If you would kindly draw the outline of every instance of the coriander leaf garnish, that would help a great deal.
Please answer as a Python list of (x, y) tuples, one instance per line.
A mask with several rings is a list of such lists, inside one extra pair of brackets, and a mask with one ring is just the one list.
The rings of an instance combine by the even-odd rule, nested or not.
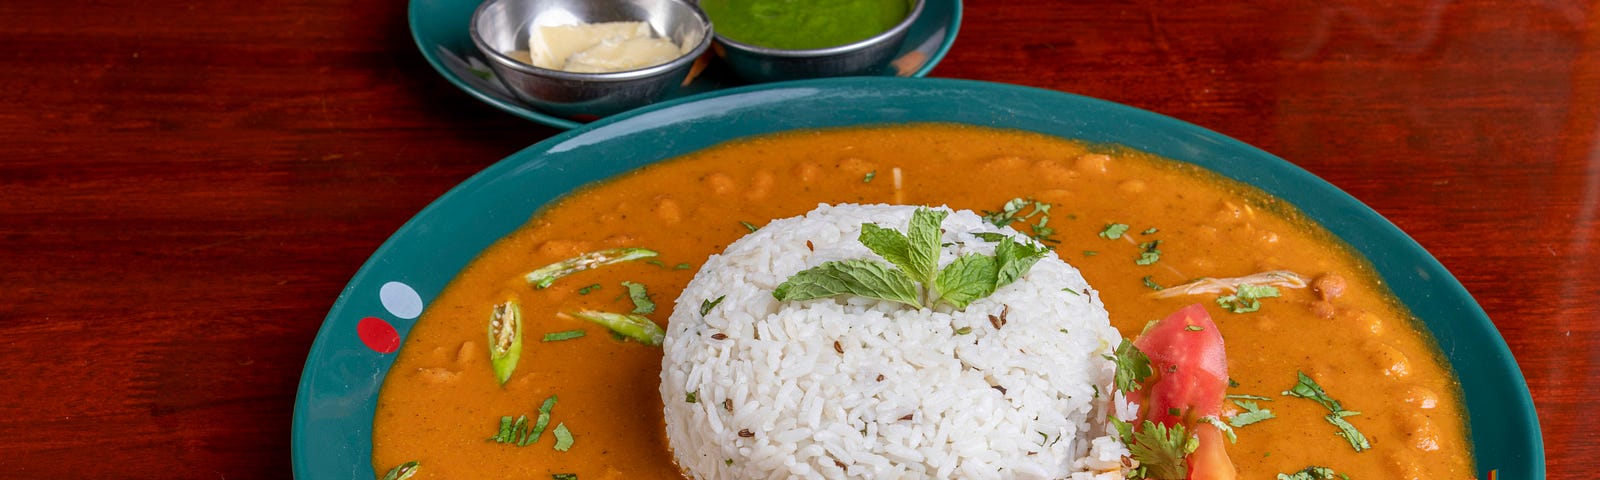
[(1161, 251), (1157, 248), (1162, 242), (1162, 240), (1154, 240), (1153, 241), (1143, 242), (1139, 246), (1141, 250), (1140, 257), (1134, 262), (1139, 265), (1151, 265), (1160, 259)]
[(672, 268), (675, 270), (685, 270), (693, 268), (692, 264), (686, 263), (679, 263)]
[(571, 316), (605, 326), (615, 334), (636, 340), (643, 344), (651, 346), (659, 346), (664, 338), (664, 333), (662, 329), (648, 318), (634, 314), (621, 314), (597, 311), (581, 311), (570, 314)]
[(1348, 480), (1349, 477), (1342, 474), (1336, 473), (1333, 469), (1324, 467), (1314, 466), (1309, 466), (1298, 472), (1291, 474), (1284, 474), (1280, 473), (1276, 476), (1276, 480), (1332, 480), (1338, 477)]
[(738, 222), (750, 232), (754, 232), (761, 228), (749, 222), (745, 221), (740, 221)]
[(586, 270), (617, 263), (655, 257), (659, 254), (652, 250), (640, 248), (619, 248), (590, 252), (542, 267), (524, 275), (525, 281), (536, 288), (541, 289), (549, 287), (553, 282), (562, 277)]
[(903, 271), (890, 269), (878, 262), (866, 260), (829, 261), (815, 267), (797, 273), (775, 289), (772, 295), (780, 301), (817, 299), (841, 295), (851, 295), (903, 303), (920, 308), (921, 306), (916, 287)]
[(514, 419), (510, 416), (501, 417), (497, 434), (488, 440), (498, 443), (515, 445), (519, 447), (530, 445), (538, 440), (550, 420), (550, 413), (556, 400), (556, 396), (551, 396), (544, 401), (539, 410), (538, 418), (532, 426), (527, 425), (529, 421), (527, 415), (521, 415)]
[(1324, 418), (1339, 430), (1336, 434), (1346, 439), (1358, 453), (1370, 448), (1370, 442), (1345, 418), (1361, 414), (1360, 412), (1345, 410), (1339, 402), (1329, 397), (1319, 384), (1303, 373), (1298, 373), (1299, 380), (1296, 385), (1290, 390), (1282, 392), (1283, 395), (1316, 401), (1331, 412)]
[(556, 443), (553, 447), (555, 450), (565, 452), (569, 450), (574, 443), (574, 439), (569, 430), (565, 427), (564, 423), (560, 423), (556, 427), (553, 432), (556, 439)]
[(686, 395), (685, 402), (693, 404), (694, 403), (698, 403), (698, 390), (692, 392), (688, 392)]
[(876, 172), (874, 169), (874, 171), (870, 171), (865, 174), (862, 183), (869, 183), (875, 178)]
[(1150, 235), (1158, 232), (1159, 230), (1155, 227), (1151, 227), (1139, 233), (1142, 235)]
[(409, 461), (393, 468), (384, 475), (380, 480), (406, 480), (411, 478), (417, 473), (419, 465), (417, 461)]
[(1320, 385), (1311, 378), (1302, 372), (1298, 372), (1298, 383), (1290, 390), (1282, 392), (1282, 395), (1312, 400), (1317, 402), (1330, 411), (1339, 411), (1343, 409), (1340, 403), (1327, 395)]
[(585, 336), (585, 332), (582, 330), (569, 330), (565, 331), (546, 333), (542, 338), (542, 342), (550, 342), (561, 341), (578, 338)]
[(1198, 449), (1198, 438), (1190, 435), (1182, 424), (1175, 424), (1170, 427), (1146, 419), (1140, 429), (1131, 433), (1133, 441), (1126, 443), (1132, 458), (1138, 461), (1143, 471), (1143, 478), (1152, 479), (1182, 479), (1187, 477), (1188, 471), (1186, 456)]
[(530, 439), (526, 442), (530, 444), (537, 441), (547, 427), (550, 420), (553, 408), (557, 401), (557, 397), (554, 394), (544, 400), (538, 410), (538, 415), (534, 425), (530, 431)]
[(1152, 276), (1145, 276), (1141, 279), (1145, 287), (1155, 290), (1161, 290), (1164, 288), (1153, 280)]
[[(1030, 237), (1041, 242), (1050, 243), (1060, 243), (1054, 238), (1055, 230), (1048, 226), (1052, 204), (1038, 201), (1028, 198), (1017, 197), (1006, 202), (998, 212), (984, 211), (983, 219), (997, 227), (1006, 227), (1018, 222), (1026, 221), (1037, 217), (1036, 222), (1029, 225), (1031, 232)], [(1025, 214), (1021, 212), (1031, 207), (1031, 212)]]
[(1231, 426), (1223, 422), (1220, 418), (1213, 416), (1200, 417), (1200, 420), (1210, 424), (1223, 433), (1230, 443), (1237, 443), (1237, 437)]
[[(1226, 399), (1242, 399), (1249, 400), (1272, 401), (1270, 397), (1246, 394), (1230, 394), (1225, 396)], [(1229, 387), (1238, 387), (1237, 382), (1231, 382)]]
[(1104, 229), (1099, 234), (1100, 237), (1107, 239), (1119, 239), (1130, 228), (1129, 225), (1120, 223), (1112, 223), (1106, 225)]
[(552, 475), (552, 480), (577, 480), (580, 478), (574, 473), (557, 473)]
[(1238, 285), (1235, 294), (1218, 297), (1215, 302), (1225, 310), (1235, 313), (1246, 313), (1258, 311), (1261, 307), (1260, 298), (1271, 298), (1280, 296), (1279, 290), (1271, 286), (1258, 286), (1246, 283)]
[(1132, 341), (1124, 339), (1114, 351), (1112, 356), (1105, 357), (1113, 361), (1116, 367), (1114, 379), (1116, 387), (1123, 392), (1132, 392), (1142, 387), (1141, 382), (1154, 372), (1148, 357), (1134, 345)]
[(699, 310), (699, 312), (703, 317), (724, 300), (726, 296), (722, 295), (713, 300), (703, 300)]
[(1228, 423), (1234, 427), (1241, 427), (1276, 417), (1270, 410), (1260, 408), (1256, 402), (1247, 400), (1233, 400), (1234, 404), (1246, 410), (1229, 418)]
[(1081, 253), (1086, 257), (1090, 257), (1098, 255), (1100, 253), (1097, 251), (1086, 250)]
[(591, 284), (591, 285), (578, 289), (577, 292), (581, 295), (587, 295), (593, 291), (601, 288), (601, 284)]
[(629, 291), (629, 296), (635, 307), (631, 313), (638, 314), (649, 314), (655, 312), (655, 304), (649, 297), (646, 287), (642, 284), (626, 281), (620, 283)]

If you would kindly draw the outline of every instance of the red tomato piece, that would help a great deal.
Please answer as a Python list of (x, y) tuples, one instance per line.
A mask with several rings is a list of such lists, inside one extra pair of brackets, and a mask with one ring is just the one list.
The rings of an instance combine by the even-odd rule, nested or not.
[(1134, 341), (1134, 345), (1149, 358), (1153, 372), (1132, 397), (1141, 404), (1141, 420), (1151, 420), (1169, 426), (1180, 423), (1199, 437), (1199, 448), (1188, 457), (1189, 480), (1233, 480), (1237, 475), (1222, 443), (1226, 441), (1219, 428), (1199, 419), (1206, 417), (1220, 417), (1228, 381), (1227, 366), (1223, 340), (1217, 327), (1201, 304), (1192, 304), (1177, 311), (1150, 327)]

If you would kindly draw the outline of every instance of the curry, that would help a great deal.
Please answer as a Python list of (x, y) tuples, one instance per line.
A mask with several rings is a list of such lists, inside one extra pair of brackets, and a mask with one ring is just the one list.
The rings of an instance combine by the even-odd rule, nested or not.
[[(1271, 478), (1319, 465), (1356, 479), (1474, 479), (1459, 387), (1428, 337), (1362, 258), (1284, 202), (1202, 169), (1114, 146), (1089, 145), (1036, 134), (952, 125), (924, 125), (794, 132), (742, 140), (649, 166), (571, 194), (536, 214), (529, 223), (482, 253), (435, 300), (410, 333), (383, 386), (374, 423), (373, 466), (379, 473), (412, 460), (420, 463), (416, 478), (619, 478), (681, 478), (667, 450), (658, 388), (661, 350), (611, 335), (607, 329), (561, 313), (576, 310), (633, 311), (640, 292), (658, 308), (644, 316), (664, 325), (675, 299), (703, 260), (770, 219), (799, 215), (822, 203), (886, 203), (942, 205), (1012, 217), (1014, 228), (1049, 244), (1098, 289), (1115, 326), (1130, 339), (1151, 321), (1195, 302), (1204, 304), (1224, 337), (1231, 381), (1228, 417), (1268, 409), (1271, 417), (1233, 428), (1238, 440), (1226, 447), (1242, 478)], [(491, 364), (484, 325), (492, 309), (511, 298), (522, 306), (520, 367), (501, 385)], [(660, 256), (573, 273), (540, 290), (527, 285), (523, 273), (588, 251), (645, 246)], [(1199, 278), (1244, 277), (1265, 272), (1292, 272), (1305, 281), (1256, 298), (1183, 288)], [(1329, 409), (1315, 401), (1286, 395), (1303, 372), (1343, 406), (1360, 414), (1345, 417), (1371, 444), (1362, 452), (1327, 419)], [(525, 445), (493, 441), (507, 417), (544, 418), (568, 433), (565, 452), (557, 449), (551, 430)]]

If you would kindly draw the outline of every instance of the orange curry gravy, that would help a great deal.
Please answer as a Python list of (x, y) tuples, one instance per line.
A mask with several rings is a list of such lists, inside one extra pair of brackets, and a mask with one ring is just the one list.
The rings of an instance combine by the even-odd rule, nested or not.
[[(1226, 447), (1243, 479), (1260, 479), (1322, 465), (1358, 479), (1458, 479), (1474, 477), (1457, 384), (1427, 338), (1362, 259), (1279, 200), (1192, 166), (1113, 148), (1096, 147), (1028, 133), (938, 124), (798, 132), (739, 141), (650, 166), (574, 193), (538, 213), (528, 224), (482, 253), (432, 304), (409, 335), (382, 389), (374, 422), (373, 463), (379, 474), (406, 461), (420, 461), (417, 479), (548, 478), (557, 473), (575, 473), (584, 480), (679, 477), (665, 444), (659, 385), (660, 348), (616, 340), (602, 327), (557, 314), (584, 309), (627, 312), (634, 308), (621, 281), (644, 283), (658, 308), (648, 317), (664, 325), (677, 296), (704, 259), (749, 231), (743, 226), (801, 214), (821, 203), (892, 203), (941, 205), (977, 211), (996, 211), (1011, 198), (1026, 197), (1050, 203), (1056, 250), (1098, 289), (1114, 323), (1128, 337), (1136, 335), (1145, 324), (1192, 302), (1204, 303), (1225, 337), (1231, 378), (1239, 384), (1227, 393), (1271, 397), (1258, 403), (1277, 417), (1236, 429), (1239, 442)], [(1235, 277), (1268, 270), (1293, 270), (1323, 288), (1282, 289), (1283, 297), (1262, 299), (1259, 312), (1232, 313), (1217, 307), (1217, 293), (1156, 300), (1144, 280), (1171, 287), (1199, 277)], [(525, 328), (520, 365), (504, 387), (497, 384), (489, 362), (485, 328), (492, 306), (511, 297), (521, 301)], [(520, 274), (580, 253), (612, 247), (645, 247), (661, 252), (659, 264), (633, 262), (580, 272), (539, 291), (525, 285)], [(550, 430), (530, 446), (491, 443), (503, 415), (535, 417), (542, 400), (558, 396), (549, 427), (565, 424), (576, 440), (568, 452), (555, 451)], [(1370, 439), (1372, 449), (1358, 453), (1323, 418), (1328, 412), (1314, 401), (1280, 395), (1295, 385), (1297, 371), (1308, 373), (1346, 409), (1362, 412), (1348, 420)], [(1138, 266), (1141, 242), (1161, 240), (1157, 263)], [(583, 329), (583, 338), (543, 343), (544, 333)], [(1130, 225), (1124, 238), (1113, 240), (1098, 235), (1111, 222)]]

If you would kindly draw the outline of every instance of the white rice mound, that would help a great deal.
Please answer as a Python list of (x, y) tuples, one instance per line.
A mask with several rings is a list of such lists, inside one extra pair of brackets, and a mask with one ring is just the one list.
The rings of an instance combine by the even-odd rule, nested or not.
[[(1120, 478), (1121, 444), (1106, 436), (1104, 423), (1114, 365), (1104, 358), (1120, 341), (1098, 296), (1077, 270), (1050, 253), (1018, 280), (958, 311), (945, 304), (919, 310), (904, 304), (854, 297), (779, 302), (772, 291), (795, 273), (831, 260), (882, 259), (857, 241), (863, 222), (904, 232), (916, 207), (883, 205), (823, 205), (801, 217), (776, 220), (730, 245), (723, 254), (711, 256), (677, 300), (666, 333), (661, 383), (667, 438), (678, 466), (693, 479), (860, 478), (936, 478), (995, 479)], [(942, 267), (965, 253), (993, 254), (993, 244), (973, 235), (981, 231), (1027, 238), (1008, 228), (996, 228), (971, 211), (954, 211), (943, 223)], [(723, 300), (701, 316), (703, 301)], [(1003, 316), (1006, 322), (997, 330), (990, 318)]]

